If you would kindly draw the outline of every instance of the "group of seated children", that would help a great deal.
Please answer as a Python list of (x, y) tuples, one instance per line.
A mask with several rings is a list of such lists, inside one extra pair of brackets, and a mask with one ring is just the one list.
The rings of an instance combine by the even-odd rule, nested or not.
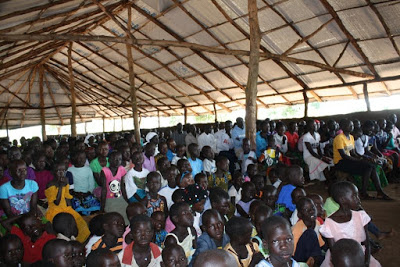
[[(199, 145), (194, 143), (176, 146), (173, 139), (160, 143), (156, 134), (147, 135), (144, 151), (139, 144), (123, 139), (113, 138), (88, 145), (79, 140), (42, 143), (35, 138), (20, 148), (14, 146), (0, 153), (0, 202), (2, 210), (0, 250), (0, 266), (54, 266), (58, 267), (105, 266), (251, 266), (381, 266), (371, 254), (371, 248), (379, 248), (379, 244), (370, 237), (370, 232), (379, 239), (391, 236), (393, 232), (381, 232), (361, 205), (361, 199), (373, 199), (366, 193), (373, 184), (378, 199), (391, 200), (384, 192), (378, 170), (384, 168), (395, 152), (387, 157), (374, 153), (370, 145), (364, 156), (354, 149), (353, 122), (346, 120), (341, 121), (341, 132), (331, 141), (333, 160), (322, 150), (314, 119), (306, 122), (307, 133), (303, 135), (303, 162), (297, 159), (296, 125), (291, 123), (286, 137), (284, 124), (279, 121), (272, 134), (269, 122), (263, 122), (256, 139), (265, 138), (261, 154), (257, 156), (258, 150), (250, 151), (249, 139), (242, 139), (242, 150), (237, 150), (240, 161), (232, 174), (228, 153), (220, 153), (216, 156), (211, 146), (203, 146), (200, 153)], [(321, 195), (306, 191), (304, 173), (311, 179), (329, 180), (329, 197), (324, 201)], [(338, 181), (325, 171), (328, 167), (362, 177), (358, 182)], [(357, 140), (363, 136), (357, 127)], [(365, 134), (370, 135), (367, 124)], [(91, 152), (96, 145), (96, 155)], [(307, 168), (305, 172), (298, 162)], [(157, 143), (159, 152), (155, 156)]]

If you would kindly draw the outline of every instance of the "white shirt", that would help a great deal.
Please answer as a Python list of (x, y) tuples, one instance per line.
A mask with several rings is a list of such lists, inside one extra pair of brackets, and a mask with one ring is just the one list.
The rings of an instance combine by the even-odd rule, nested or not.
[(198, 136), (197, 139), (200, 151), (201, 151), (204, 146), (210, 146), (214, 153), (216, 152), (216, 141), (214, 135), (210, 134), (207, 134), (203, 132), (203, 133)]
[(134, 181), (134, 177), (141, 178), (146, 178), (150, 171), (144, 168), (143, 167), (141, 172), (136, 171), (133, 167), (125, 176), (125, 186), (127, 197), (128, 199), (132, 197), (136, 192), (137, 191), (137, 187)]
[(242, 188), (238, 189), (240, 190), (238, 192), (234, 186), (230, 186), (232, 187), (228, 190), (228, 193), (230, 198), (235, 197), (235, 204), (236, 204), (241, 200), (241, 196)]
[(288, 151), (288, 141), (286, 135), (281, 136), (277, 133), (275, 133), (274, 136), (275, 141), (277, 146), (279, 147), (281, 152), (284, 154)]
[(181, 158), (176, 155), (175, 155), (171, 162), (172, 165), (177, 165), (177, 162), (181, 159), (187, 159), (186, 156), (181, 157)]
[[(254, 151), (250, 151), (246, 157), (245, 156), (242, 149), (242, 151), (241, 151), (238, 159), (241, 161), (242, 174), (243, 174), (247, 173), (247, 169), (248, 165), (253, 164), (254, 164), (253, 159), (257, 159), (256, 153)], [(253, 158), (251, 159), (248, 158)]]
[(211, 174), (216, 172), (216, 164), (215, 160), (211, 160), (211, 161), (205, 158), (203, 161), (203, 169), (204, 171), (209, 173)]
[(301, 152), (303, 152), (304, 149), (303, 146), (304, 145), (303, 142), (304, 135), (302, 135), (299, 139), (297, 146), (298, 146), (298, 150)]
[(228, 151), (233, 148), (233, 142), (231, 138), (230, 138), (228, 134), (226, 134), (225, 130), (220, 130), (213, 136), (215, 136), (216, 142), (216, 152), (218, 153), (222, 151)]
[(305, 144), (306, 142), (310, 143), (311, 146), (313, 150), (316, 154), (318, 154), (318, 150), (317, 149), (320, 145), (320, 136), (318, 132), (314, 132), (314, 136), (309, 133), (309, 132), (304, 135), (303, 136), (303, 141), (302, 139), (303, 147), (303, 158), (305, 159), (311, 157), (312, 155), (307, 148)]
[(160, 195), (165, 197), (167, 202), (168, 209), (170, 209), (170, 207), (175, 203), (172, 200), (172, 195), (176, 189), (180, 188), (179, 187), (171, 188), (168, 186), (167, 186), (163, 188), (157, 193)]
[[(355, 140), (355, 146), (356, 152), (360, 155), (364, 155), (365, 153), (365, 148), (369, 147), (368, 146), (368, 136), (366, 135), (364, 135)], [(362, 140), (363, 139), (365, 140)]]

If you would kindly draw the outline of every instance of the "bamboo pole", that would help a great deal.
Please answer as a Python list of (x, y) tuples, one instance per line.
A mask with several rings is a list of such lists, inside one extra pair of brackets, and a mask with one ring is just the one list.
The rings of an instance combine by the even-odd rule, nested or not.
[(245, 94), (246, 92), (246, 136), (250, 141), (250, 148), (256, 150), (256, 115), (257, 85), (259, 66), (260, 42), (261, 41), (259, 25), (258, 19), (258, 15), (257, 0), (249, 0), (248, 3), (249, 16), (250, 32), (250, 51), (249, 66), (248, 79)]
[(158, 128), (161, 128), (160, 115), (159, 109), (157, 112), (158, 122)]
[(76, 129), (76, 99), (75, 88), (73, 72), (72, 65), (72, 50), (73, 42), (69, 42), (68, 53), (68, 66), (70, 83), (71, 103), (72, 108), (71, 123), (71, 134), (72, 138), (77, 136)]
[(103, 134), (105, 131), (105, 118), (103, 115)]
[[(135, 85), (135, 81), (134, 64), (132, 52), (130, 44), (126, 44), (129, 74), (130, 88), (130, 93), (131, 99), (132, 111), (134, 126), (135, 139), (139, 142), (140, 142), (140, 125), (138, 117), (138, 106)], [(131, 9), (130, 5), (128, 5), (128, 19), (127, 26), (128, 26), (127, 30), (130, 34), (131, 30), (132, 18)]]
[(363, 86), (363, 90), (364, 98), (366, 103), (367, 111), (370, 112), (371, 110), (369, 98), (368, 91), (367, 83), (364, 83)]
[(188, 124), (187, 123), (187, 109), (185, 105), (184, 110), (184, 125)]
[(213, 103), (214, 113), (214, 119), (216, 123), (218, 121), (217, 116), (217, 112), (216, 105), (217, 104)]
[[(97, 36), (77, 35), (65, 34), (61, 35), (55, 34), (31, 34), (33, 35), (25, 34), (14, 35), (6, 34), (0, 34), (0, 40), (16, 41), (25, 40), (46, 41), (53, 40), (76, 41), (95, 41), (117, 43), (122, 43), (141, 46), (148, 45), (166, 47), (182, 47), (196, 50), (206, 52), (226, 55), (249, 56), (250, 52), (245, 50), (236, 50), (213, 47), (188, 42), (180, 41), (157, 40), (141, 39), (131, 39), (124, 37)], [(260, 55), (260, 57), (281, 61), (289, 62), (304, 65), (309, 65), (329, 71), (364, 78), (374, 78), (375, 76), (370, 74), (353, 71), (341, 68), (336, 68), (311, 60), (305, 60), (287, 56), (272, 53), (265, 50)], [(11, 63), (7, 62), (0, 69), (8, 67)], [(25, 57), (30, 58), (30, 54)]]
[(309, 99), (307, 95), (307, 91), (305, 90), (303, 90), (304, 107), (304, 118), (307, 118), (308, 116), (308, 107)]
[(6, 128), (7, 139), (10, 140), (9, 137), (9, 132), (8, 119), (5, 120)]
[(44, 81), (43, 77), (44, 71), (44, 69), (41, 65), (39, 72), (39, 84), (40, 102), (40, 116), (42, 131), (42, 140), (45, 141), (47, 140), (46, 129), (45, 115), (44, 102), (44, 92), (43, 94), (44, 88)]

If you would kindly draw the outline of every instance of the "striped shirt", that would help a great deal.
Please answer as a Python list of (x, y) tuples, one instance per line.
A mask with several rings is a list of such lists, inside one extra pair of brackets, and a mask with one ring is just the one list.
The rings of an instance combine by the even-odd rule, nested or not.
[(107, 246), (103, 240), (103, 237), (97, 241), (97, 242), (93, 244), (91, 250), (93, 251), (99, 248), (105, 248), (113, 252), (118, 253), (123, 250), (123, 239), (122, 237), (118, 238), (117, 243), (113, 246), (111, 247)]

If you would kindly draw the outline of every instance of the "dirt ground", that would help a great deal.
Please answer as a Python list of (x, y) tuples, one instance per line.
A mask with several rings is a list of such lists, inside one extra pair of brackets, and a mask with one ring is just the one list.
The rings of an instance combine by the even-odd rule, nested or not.
[[(388, 231), (392, 228), (395, 232), (392, 237), (379, 241), (379, 243), (384, 247), (377, 253), (373, 256), (380, 262), (383, 267), (396, 267), (400, 266), (400, 184), (390, 184), (383, 190), (390, 196), (396, 200), (391, 202), (374, 200), (366, 201), (362, 201), (362, 204), (367, 213), (371, 216), (375, 224), (379, 227), (381, 231)], [(321, 194), (325, 199), (327, 196), (327, 190), (320, 186), (313, 185), (305, 188), (307, 192), (313, 192)], [(369, 193), (372, 195), (375, 193), (371, 192)]]

